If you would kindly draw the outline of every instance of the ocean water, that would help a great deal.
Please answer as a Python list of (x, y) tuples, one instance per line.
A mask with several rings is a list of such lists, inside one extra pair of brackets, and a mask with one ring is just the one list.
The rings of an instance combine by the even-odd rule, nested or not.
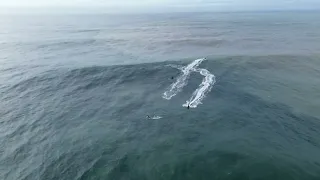
[(7, 180), (271, 180), (320, 180), (320, 30), (320, 12), (275, 12), (255, 13), (243, 12), (239, 13), (181, 13), (159, 14), (103, 15), (0, 15), (0, 179)]

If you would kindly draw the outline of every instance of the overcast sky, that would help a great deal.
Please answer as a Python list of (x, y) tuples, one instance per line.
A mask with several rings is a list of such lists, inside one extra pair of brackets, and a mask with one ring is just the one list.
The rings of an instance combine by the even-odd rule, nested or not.
[(155, 8), (183, 9), (214, 10), (263, 10), (274, 9), (278, 10), (285, 9), (320, 9), (320, 0), (0, 0), (0, 7), (62, 7), (60, 6), (69, 7), (102, 7), (132, 9)]

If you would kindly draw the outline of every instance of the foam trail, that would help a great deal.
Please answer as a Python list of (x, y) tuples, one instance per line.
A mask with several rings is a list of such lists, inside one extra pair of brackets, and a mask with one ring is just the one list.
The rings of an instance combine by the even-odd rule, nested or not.
[(191, 97), (183, 106), (186, 107), (189, 105), (192, 108), (196, 108), (201, 102), (207, 93), (210, 92), (210, 91), (212, 87), (215, 83), (216, 81), (215, 76), (205, 69), (194, 69), (195, 71), (199, 71), (201, 75), (205, 76), (202, 82), (199, 86), (198, 89), (195, 90)]
[(163, 98), (169, 100), (182, 90), (182, 88), (186, 85), (186, 81), (187, 81), (191, 72), (197, 67), (201, 64), (201, 62), (205, 60), (205, 58), (201, 58), (203, 59), (197, 59), (191, 63), (187, 65), (188, 66), (182, 68), (181, 70), (183, 74), (178, 77), (176, 81), (172, 84), (171, 85), (169, 90), (165, 92), (164, 91)]

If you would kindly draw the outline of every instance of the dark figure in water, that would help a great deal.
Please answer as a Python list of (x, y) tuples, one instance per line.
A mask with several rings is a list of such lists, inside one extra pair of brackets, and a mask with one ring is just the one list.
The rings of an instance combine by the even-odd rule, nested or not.
[(190, 105), (189, 106), (188, 104), (187, 109), (190, 109)]
[(149, 119), (151, 119), (151, 117), (149, 115), (145, 116)]
[(174, 78), (172, 75), (171, 79), (173, 80)]

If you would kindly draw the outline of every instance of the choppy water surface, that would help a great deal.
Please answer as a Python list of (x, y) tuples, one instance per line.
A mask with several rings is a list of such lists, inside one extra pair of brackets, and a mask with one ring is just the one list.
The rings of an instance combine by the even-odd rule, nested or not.
[(320, 14), (315, 12), (289, 12), (275, 13), (189, 13), (146, 15), (77, 15), (35, 16), (1, 15), (0, 24), (0, 180), (94, 180), (99, 179), (122, 180), (181, 180), (217, 179), (222, 180), (277, 180), (320, 180), (320, 58), (318, 54), (320, 46)]

